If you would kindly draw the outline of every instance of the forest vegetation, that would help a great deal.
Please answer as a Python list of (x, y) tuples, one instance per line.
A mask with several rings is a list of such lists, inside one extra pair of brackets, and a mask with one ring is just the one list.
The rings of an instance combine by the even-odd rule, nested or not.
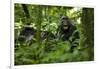
[[(14, 21), (14, 29), (15, 39), (14, 53), (15, 65), (21, 65), (38, 64), (56, 63), (74, 62), (91, 61), (95, 60), (94, 59), (94, 9), (92, 8), (71, 7), (63, 6), (59, 6), (41, 5), (23, 4), (17, 4), (17, 2), (14, 6)], [(71, 46), (75, 43), (73, 41), (71, 44), (69, 40), (65, 40), (57, 39), (60, 37), (56, 35), (58, 29), (61, 21), (61, 16), (68, 16), (69, 20), (70, 19), (77, 29), (77, 30), (79, 33), (79, 41), (74, 41), (78, 43), (75, 48), (74, 47), (72, 52), (71, 48), (72, 50)], [(23, 32), (22, 35), (25, 35), (24, 39), (21, 38), (20, 35), (23, 30), (25, 30), (25, 27), (29, 28), (27, 29), (33, 28), (32, 30), (34, 31), (30, 32)], [(28, 33), (31, 33), (32, 37), (32, 39), (29, 38)], [(49, 32), (49, 34), (44, 33), (44, 32), (43, 31)], [(72, 38), (74, 38), (74, 36), (70, 36), (70, 40)], [(47, 35), (41, 36), (44, 34), (46, 34)], [(41, 32), (43, 32), (43, 33), (42, 35)], [(75, 38), (77, 39), (76, 36)], [(54, 34), (54, 38), (53, 36)]]

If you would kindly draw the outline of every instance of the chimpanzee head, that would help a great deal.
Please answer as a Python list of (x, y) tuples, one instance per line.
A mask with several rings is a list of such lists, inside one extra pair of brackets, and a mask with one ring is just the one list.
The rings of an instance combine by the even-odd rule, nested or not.
[(62, 16), (61, 19), (61, 28), (64, 30), (68, 30), (70, 26), (70, 22), (68, 17), (66, 16)]
[(35, 34), (35, 30), (31, 27), (24, 27), (22, 31), (20, 32), (20, 36), (21, 38), (20, 39), (24, 41), (25, 39), (25, 41), (29, 41), (33, 38)]

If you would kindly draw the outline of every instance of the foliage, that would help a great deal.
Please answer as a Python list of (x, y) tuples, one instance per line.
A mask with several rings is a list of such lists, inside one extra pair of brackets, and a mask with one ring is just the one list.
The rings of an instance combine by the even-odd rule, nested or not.
[[(85, 43), (87, 38), (90, 40), (88, 41), (92, 41), (91, 45), (93, 45), (93, 40), (89, 38), (93, 37), (93, 34), (91, 37), (82, 35), (86, 33), (88, 34), (90, 32), (84, 32), (82, 31), (87, 29), (85, 29), (86, 27), (86, 25), (81, 23), (83, 23), (86, 22), (88, 25), (94, 19), (91, 19), (88, 21), (88, 24), (85, 19), (82, 17), (85, 17), (81, 15), (85, 13), (84, 12), (82, 8), (67, 7), (61, 6), (54, 6), (36, 5), (27, 5), (28, 7), (29, 13), (31, 17), (29, 18), (31, 19), (26, 18), (25, 14), (22, 8), (21, 4), (15, 4), (15, 30), (15, 55), (15, 65), (22, 65), (35, 64), (52, 63), (72, 62), (83, 61), (88, 61), (93, 60), (93, 57), (90, 57), (89, 49), (91, 49), (92, 47), (92, 54), (93, 52), (93, 47), (92, 46), (88, 48), (86, 47), (85, 47), (86, 45), (89, 46), (89, 43), (86, 44)], [(41, 40), (39, 36), (40, 36), (41, 30), (44, 31), (48, 31), (54, 34), (58, 33), (57, 32), (57, 29), (60, 22), (60, 17), (63, 15), (65, 15), (69, 17), (73, 21), (76, 26), (78, 31), (79, 31), (80, 35), (79, 45), (76, 48), (75, 47), (73, 52), (71, 52), (71, 46), (75, 43), (71, 43), (68, 41), (63, 41), (56, 38), (51, 40), (49, 38), (42, 40)], [(36, 38), (34, 38), (30, 41), (26, 42), (25, 41), (21, 42), (18, 40), (19, 35), (20, 37), (20, 31), (25, 27), (23, 26), (27, 25), (27, 22), (30, 22), (30, 26), (38, 30), (36, 34), (37, 34)], [(88, 12), (87, 16), (90, 17), (91, 14), (93, 14), (94, 13), (89, 12)], [(90, 10), (89, 7), (88, 10)], [(84, 19), (82, 20), (81, 20), (82, 18)], [(71, 36), (70, 40), (72, 38)], [(90, 14), (88, 13), (92, 13)], [(83, 27), (84, 25), (85, 27)], [(91, 28), (93, 28), (92, 26)], [(91, 35), (90, 33), (89, 35)], [(85, 44), (85, 46), (83, 45)]]

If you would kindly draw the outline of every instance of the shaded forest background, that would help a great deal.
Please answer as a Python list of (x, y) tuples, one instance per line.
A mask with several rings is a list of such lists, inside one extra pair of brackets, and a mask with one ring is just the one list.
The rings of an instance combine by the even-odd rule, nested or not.
[[(21, 30), (24, 29), (25, 26), (28, 25), (38, 30), (37, 33), (36, 40), (35, 38), (32, 40), (28, 42), (21, 42), (17, 40), (15, 43), (15, 65), (19, 65), (36, 64), (53, 63), (71, 62), (84, 61), (90, 61), (94, 60), (94, 9), (92, 8), (82, 8), (70, 7), (58, 6), (40, 5), (33, 5), (27, 4), (27, 5), (29, 12), (29, 16), (31, 17), (25, 17), (27, 16), (23, 10), (22, 5), (20, 4), (15, 4), (15, 14), (14, 12), (15, 18), (14, 30), (15, 32), (15, 39), (16, 39), (21, 35), (19, 35)], [(63, 15), (68, 16), (74, 23), (76, 26), (79, 32), (80, 36), (79, 46), (77, 46), (73, 52), (70, 52), (70, 45), (69, 41), (63, 41), (55, 39), (53, 40), (41, 40), (39, 36), (41, 30), (44, 31), (48, 31), (54, 33), (52, 34), (56, 34), (58, 26), (60, 22), (60, 17)]]

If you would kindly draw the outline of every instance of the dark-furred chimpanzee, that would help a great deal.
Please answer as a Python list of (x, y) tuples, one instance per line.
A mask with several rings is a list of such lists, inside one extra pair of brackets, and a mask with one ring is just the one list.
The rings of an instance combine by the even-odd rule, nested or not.
[(20, 31), (19, 40), (19, 41), (23, 42), (24, 40), (25, 42), (29, 41), (34, 37), (35, 37), (36, 30), (31, 27), (25, 27)]
[(72, 46), (71, 45), (71, 49), (73, 49), (79, 45), (79, 40), (80, 36), (79, 38), (79, 33), (75, 25), (71, 20), (72, 19), (70, 19), (66, 16), (62, 16), (60, 22), (60, 24), (58, 28), (57, 37), (59, 37), (60, 40), (66, 41), (66, 40), (70, 42)]

